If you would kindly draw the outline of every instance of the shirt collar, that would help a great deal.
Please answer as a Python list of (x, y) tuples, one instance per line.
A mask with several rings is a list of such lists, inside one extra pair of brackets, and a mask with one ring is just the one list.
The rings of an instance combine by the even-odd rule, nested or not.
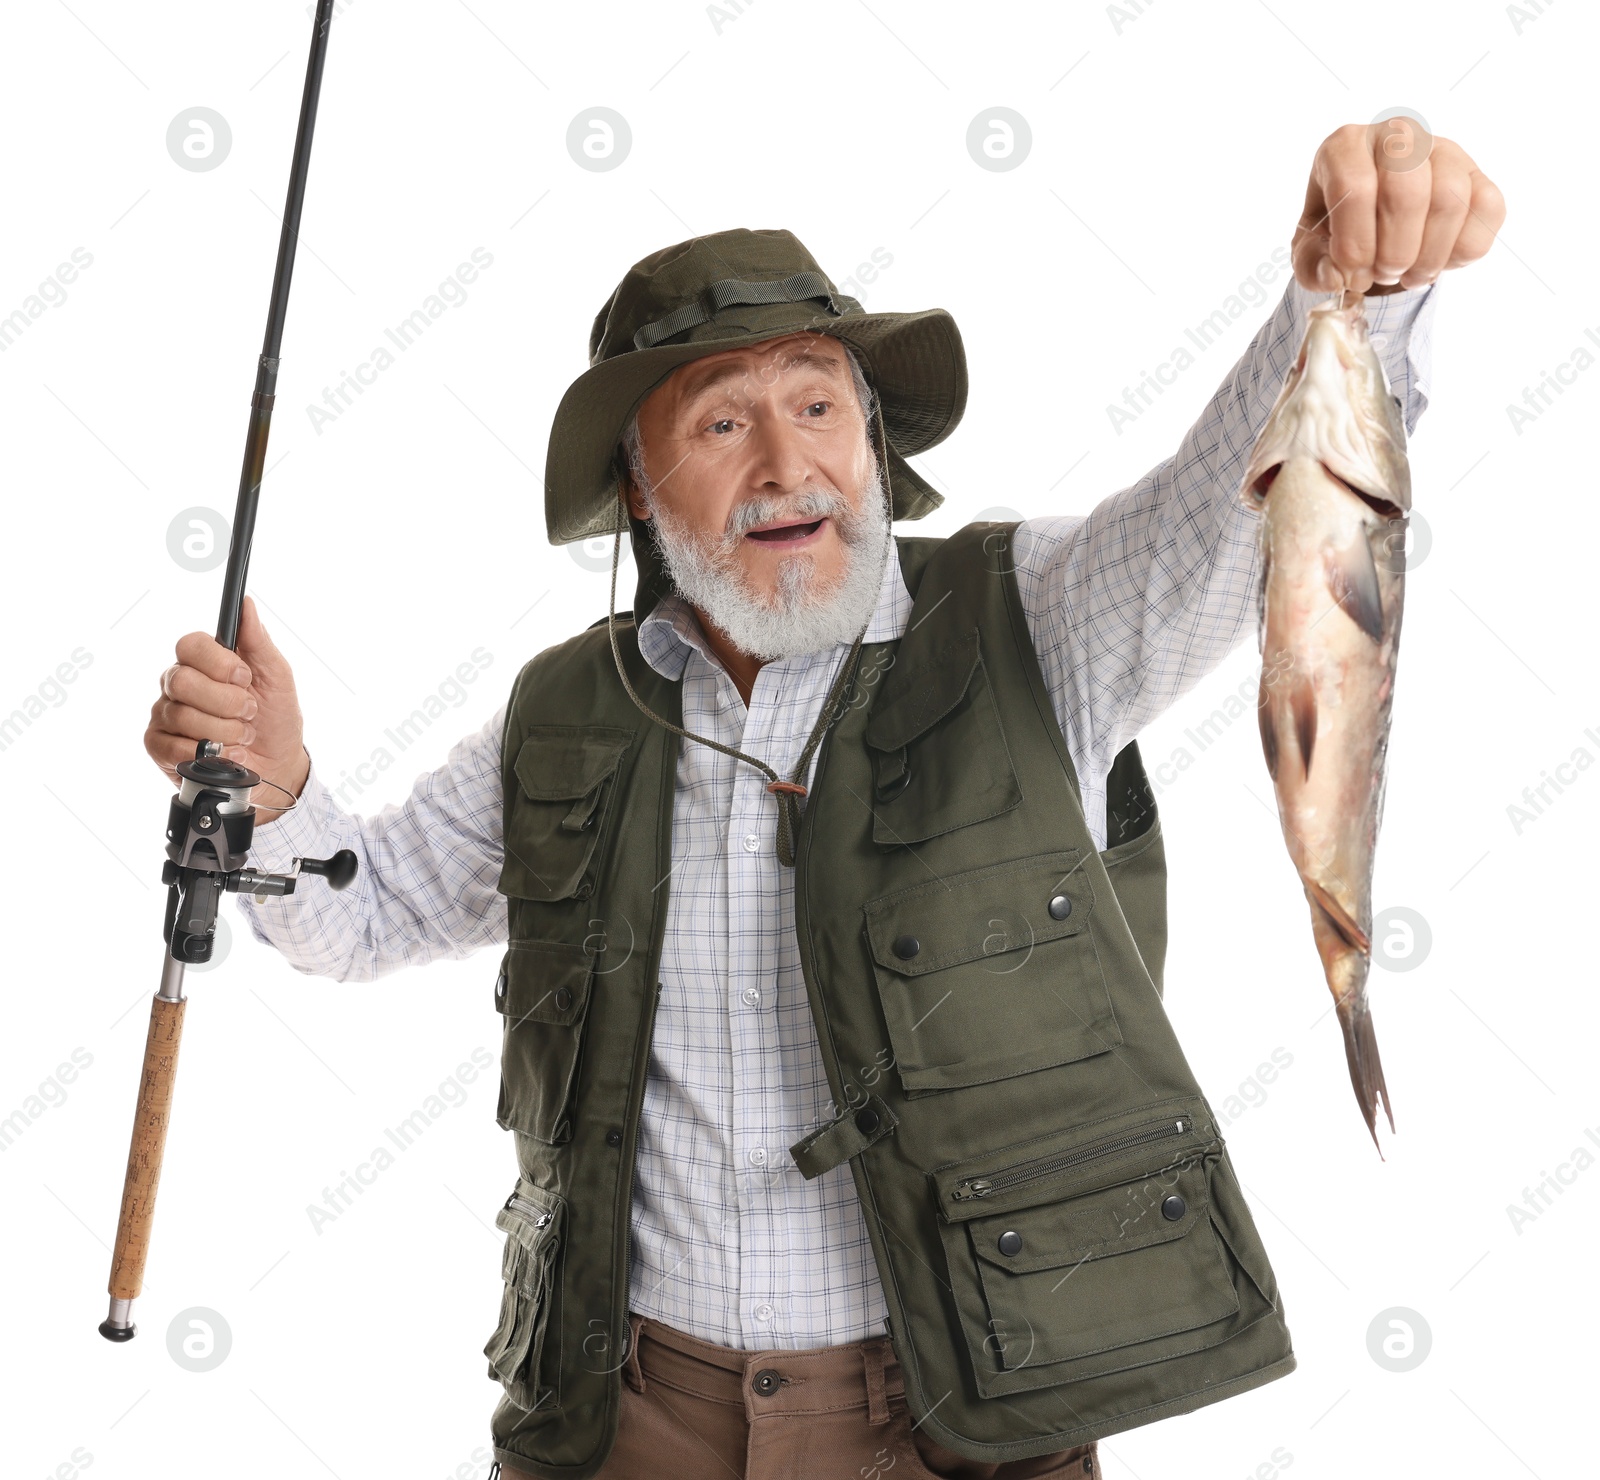
[[(716, 665), (695, 612), (679, 594), (673, 592), (659, 599), (638, 628), (639, 650), (651, 667), (668, 680), (681, 680), (691, 652), (698, 652)], [(863, 644), (896, 640), (903, 635), (914, 603), (903, 578), (897, 545), (892, 541), (885, 565), (877, 603), (863, 635)], [(839, 643), (831, 652), (847, 650), (850, 643)]]

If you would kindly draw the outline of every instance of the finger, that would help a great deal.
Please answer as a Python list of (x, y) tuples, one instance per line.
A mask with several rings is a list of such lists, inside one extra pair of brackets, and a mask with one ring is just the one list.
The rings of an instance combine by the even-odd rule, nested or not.
[(292, 683), (292, 672), (290, 666), (265, 629), (253, 599), (246, 595), (242, 603), (238, 637), (238, 654), (253, 670), (258, 680), (270, 684)]
[(1328, 203), (1329, 257), (1342, 274), (1346, 287), (1363, 292), (1371, 284), (1376, 235), (1377, 170), (1367, 129), (1353, 125), (1337, 130), (1324, 145), (1318, 156), (1322, 192)]
[(248, 685), (251, 681), (250, 670), (237, 654), (217, 642), (212, 635), (202, 632), (192, 632), (179, 639), (175, 650), (180, 664), (196, 669), (216, 681)]
[(1307, 186), (1306, 196), (1300, 220), (1297, 224), (1291, 246), (1291, 261), (1296, 280), (1303, 288), (1331, 292), (1342, 286), (1342, 276), (1328, 257), (1329, 230), (1327, 225), (1328, 209), (1314, 169)]
[(1466, 218), (1446, 266), (1452, 268), (1463, 266), (1484, 256), (1489, 250), (1505, 218), (1504, 198), (1498, 188), (1484, 175), (1475, 171), (1471, 177), (1471, 191)]
[(213, 715), (231, 719), (251, 719), (256, 715), (258, 702), (249, 689), (233, 683), (220, 683), (193, 667), (174, 665), (163, 674), (162, 692), (168, 699), (181, 702)]
[(195, 759), (193, 742), (154, 729), (146, 738), (146, 749), (158, 766), (175, 781), (177, 764)]
[(1428, 214), (1421, 241), (1410, 265), (1401, 276), (1401, 285), (1408, 288), (1432, 282), (1447, 265), (1463, 225), (1467, 221), (1470, 196), (1470, 172), (1462, 160), (1446, 157), (1441, 149), (1436, 151), (1432, 164), (1431, 189)]
[(1373, 261), (1373, 283), (1388, 286), (1398, 283), (1420, 249), (1428, 216), (1432, 190), (1432, 163), (1425, 159), (1413, 167), (1405, 169), (1384, 168), (1380, 159), (1376, 216), (1376, 238)]
[[(248, 721), (219, 717), (188, 705), (169, 700), (164, 703), (157, 721), (161, 733), (171, 736), (184, 737), (191, 741), (208, 739), (228, 744), (249, 746), (255, 739), (255, 727)], [(194, 747), (190, 744), (189, 752), (191, 759)]]

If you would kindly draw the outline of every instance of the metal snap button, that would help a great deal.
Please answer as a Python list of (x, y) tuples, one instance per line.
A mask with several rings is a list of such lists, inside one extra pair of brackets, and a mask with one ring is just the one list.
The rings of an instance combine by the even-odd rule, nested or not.
[(1023, 1245), (1022, 1237), (1018, 1232), (1009, 1230), (1002, 1233), (997, 1241), (1000, 1252), (1007, 1256), (1013, 1256), (1021, 1252)]
[(881, 1122), (878, 1113), (869, 1106), (863, 1108), (857, 1112), (854, 1118), (855, 1125), (862, 1134), (869, 1135), (876, 1131)]
[(614, 1147), (619, 1146), (623, 1138), (622, 1133), (619, 1129), (613, 1128), (606, 1132), (605, 1140), (608, 1145)]
[(1187, 1210), (1187, 1206), (1183, 1197), (1175, 1193), (1165, 1198), (1161, 1204), (1161, 1212), (1163, 1217), (1169, 1221), (1177, 1221), (1183, 1218)]
[(782, 1380), (781, 1375), (776, 1369), (766, 1368), (756, 1373), (752, 1381), (752, 1389), (761, 1396), (770, 1396), (779, 1390)]
[(1072, 908), (1071, 898), (1063, 894), (1058, 894), (1050, 899), (1048, 906), (1048, 912), (1053, 919), (1060, 920), (1066, 919), (1070, 915)]
[(557, 989), (554, 995), (554, 1003), (558, 1010), (566, 1011), (572, 1004), (572, 995), (569, 989), (563, 987)]
[(893, 954), (902, 959), (910, 959), (916, 956), (920, 950), (920, 942), (916, 936), (909, 934), (903, 934), (895, 939), (892, 944)]

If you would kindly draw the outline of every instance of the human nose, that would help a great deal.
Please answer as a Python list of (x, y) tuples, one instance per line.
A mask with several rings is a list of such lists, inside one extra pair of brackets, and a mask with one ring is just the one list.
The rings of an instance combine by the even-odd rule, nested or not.
[(803, 487), (813, 478), (814, 470), (811, 457), (799, 430), (769, 406), (763, 406), (753, 420), (753, 434), (749, 443), (752, 455), (750, 474), (752, 483), (764, 489), (791, 492)]

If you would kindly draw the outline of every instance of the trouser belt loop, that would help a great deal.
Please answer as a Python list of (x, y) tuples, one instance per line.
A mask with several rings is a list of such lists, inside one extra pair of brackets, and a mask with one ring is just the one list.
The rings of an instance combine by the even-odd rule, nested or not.
[(868, 1398), (869, 1424), (879, 1425), (889, 1422), (890, 1412), (885, 1392), (885, 1364), (889, 1343), (883, 1339), (864, 1343), (862, 1348), (865, 1383)]
[(640, 1336), (646, 1318), (630, 1313), (628, 1318), (630, 1347), (623, 1368), (623, 1377), (636, 1392), (644, 1393), (646, 1389), (645, 1379), (639, 1361)]

